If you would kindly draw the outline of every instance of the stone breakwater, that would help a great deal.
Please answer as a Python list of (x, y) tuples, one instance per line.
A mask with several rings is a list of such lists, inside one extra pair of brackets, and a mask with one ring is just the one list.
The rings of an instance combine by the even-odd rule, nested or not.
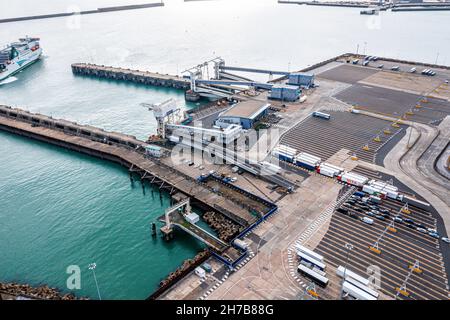
[[(74, 295), (70, 293), (68, 294), (62, 294), (58, 289), (50, 287), (46, 285), (37, 287), (33, 287), (29, 284), (7, 283), (0, 283), (0, 297), (8, 296), (17, 297), (22, 297), (30, 299), (45, 300), (87, 300), (87, 298), (78, 298)], [(6, 297), (10, 299), (12, 297)]]
[(222, 215), (218, 214), (214, 212), (210, 211), (211, 212), (206, 212), (203, 216), (204, 221), (212, 228), (218, 233), (218, 236), (222, 241), (227, 242), (244, 230), (244, 227), (238, 225), (233, 222)]
[(160, 287), (164, 287), (167, 286), (173, 282), (175, 282), (185, 275), (188, 271), (189, 272), (192, 267), (198, 265), (200, 261), (203, 261), (205, 257), (209, 256), (208, 252), (209, 251), (205, 250), (200, 252), (192, 259), (188, 259), (184, 261), (182, 265), (173, 272), (170, 273), (167, 278), (161, 281), (160, 283)]

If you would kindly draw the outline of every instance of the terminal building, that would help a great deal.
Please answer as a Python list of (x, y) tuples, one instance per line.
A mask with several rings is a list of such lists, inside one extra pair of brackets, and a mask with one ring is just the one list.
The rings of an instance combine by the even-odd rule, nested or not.
[(217, 120), (215, 121), (215, 125), (222, 128), (226, 128), (232, 124), (236, 125), (240, 125), (244, 129), (248, 129), (252, 128), (256, 121), (257, 121), (267, 114), (270, 104), (265, 102), (257, 101), (244, 101), (238, 103), (226, 111), (220, 114)]
[(313, 74), (301, 73), (290, 73), (289, 76), (288, 85), (292, 85), (304, 87), (309, 88), (314, 86), (314, 76)]

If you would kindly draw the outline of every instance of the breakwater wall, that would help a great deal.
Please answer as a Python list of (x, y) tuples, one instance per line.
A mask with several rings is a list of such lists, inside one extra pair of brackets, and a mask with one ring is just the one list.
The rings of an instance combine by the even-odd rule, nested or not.
[(93, 10), (88, 10), (76, 12), (70, 12), (49, 14), (29, 16), (17, 17), (12, 18), (0, 19), (0, 23), (6, 23), (22, 21), (33, 20), (45, 19), (81, 15), (93, 14), (110, 12), (119, 11), (132, 10), (141, 9), (164, 6), (163, 1), (158, 3), (152, 3), (136, 5), (131, 5), (108, 7), (100, 8)]

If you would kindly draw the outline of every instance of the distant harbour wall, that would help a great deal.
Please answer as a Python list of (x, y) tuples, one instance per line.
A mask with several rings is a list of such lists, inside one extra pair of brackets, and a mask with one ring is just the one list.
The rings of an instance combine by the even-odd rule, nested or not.
[(44, 19), (73, 16), (78, 15), (82, 15), (102, 13), (118, 11), (132, 10), (141, 9), (164, 6), (163, 1), (158, 3), (152, 3), (137, 5), (133, 5), (119, 6), (99, 8), (95, 10), (89, 10), (77, 12), (73, 12), (59, 13), (49, 14), (30, 16), (18, 17), (12, 18), (0, 19), (0, 23), (6, 23), (22, 21)]

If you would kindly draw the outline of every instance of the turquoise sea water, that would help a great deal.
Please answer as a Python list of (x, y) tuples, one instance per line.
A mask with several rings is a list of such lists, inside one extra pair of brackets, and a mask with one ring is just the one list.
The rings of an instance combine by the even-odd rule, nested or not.
[[(445, 64), (450, 64), (450, 12), (381, 13), (378, 17), (361, 16), (358, 9), (324, 8), (277, 4), (275, 0), (245, 0), (185, 2), (170, 0), (165, 7), (85, 16), (78, 21), (63, 18), (20, 22), (0, 25), (0, 42), (5, 44), (25, 35), (40, 36), (45, 55), (44, 59), (16, 76), (17, 80), (0, 86), (0, 103), (135, 135), (143, 139), (155, 132), (155, 122), (150, 113), (139, 105), (143, 102), (159, 102), (174, 97), (182, 107), (193, 108), (194, 104), (185, 105), (183, 92), (169, 89), (153, 88), (72, 76), (70, 65), (75, 62), (89, 62), (169, 73), (178, 73), (207, 59), (220, 55), (231, 65), (291, 70), (298, 69), (345, 52), (360, 50), (370, 54)], [(67, 266), (74, 264), (82, 267), (82, 289), (77, 294), (96, 298), (96, 289), (87, 264), (96, 262), (99, 285), (103, 297), (114, 299), (145, 298), (154, 290), (163, 277), (201, 249), (203, 245), (180, 232), (174, 242), (166, 243), (150, 236), (150, 223), (169, 206), (169, 199), (155, 190), (153, 196), (148, 186), (145, 196), (139, 183), (132, 187), (126, 170), (118, 166), (78, 154), (0, 132), (0, 281), (19, 281), (65, 288)], [(144, 2), (111, 0), (80, 1), (58, 0), (17, 0), (0, 11), (0, 18), (65, 11), (75, 3), (82, 9)]]

